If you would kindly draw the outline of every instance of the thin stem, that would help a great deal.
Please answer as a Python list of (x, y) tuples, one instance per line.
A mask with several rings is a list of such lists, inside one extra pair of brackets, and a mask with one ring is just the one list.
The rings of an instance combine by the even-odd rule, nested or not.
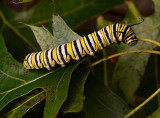
[(136, 38), (139, 40), (149, 42), (154, 44), (158, 46), (160, 46), (160, 43), (156, 41), (150, 39), (140, 38)]
[[(158, 58), (157, 60), (158, 56), (156, 55), (154, 55), (154, 60), (155, 64), (154, 62), (155, 72), (155, 76), (157, 89), (160, 88), (159, 80), (158, 69)], [(158, 94), (158, 105), (160, 108), (160, 94)]]
[(134, 50), (132, 51), (128, 51), (115, 54), (112, 55), (97, 61), (83, 68), (82, 70), (87, 68), (90, 67), (94, 66), (102, 62), (110, 59), (118, 56), (127, 54), (136, 53), (143, 53), (141, 52), (145, 53), (149, 53), (158, 54), (160, 55), (160, 51), (148, 50)]
[(129, 117), (132, 115), (141, 108), (147, 103), (154, 97), (158, 94), (159, 94), (160, 90), (160, 87), (157, 91), (156, 89), (156, 93), (155, 91), (151, 96), (138, 106), (127, 114), (124, 118), (128, 118)]
[[(107, 62), (105, 61), (103, 62), (104, 72), (104, 84), (107, 88), (108, 81), (107, 83), (108, 80), (107, 79)], [(103, 50), (103, 57), (106, 57), (107, 55), (107, 51), (105, 50)]]
[[(86, 68), (94, 66), (102, 62), (115, 57), (126, 54), (133, 53), (138, 53), (143, 52), (147, 53), (160, 54), (160, 52), (159, 51), (149, 50), (137, 50), (133, 51), (128, 51), (115, 54), (102, 59), (95, 62), (83, 68), (82, 70)], [(158, 46), (160, 46), (160, 43), (156, 41), (150, 39), (138, 38), (137, 39), (139, 40), (149, 42), (154, 44)]]
[(2, 12), (0, 10), (0, 16), (2, 19), (5, 25), (7, 25), (11, 30), (15, 32), (15, 34), (16, 34), (22, 39), (35, 51), (37, 51), (37, 50), (32, 43), (27, 40), (29, 39), (27, 39), (14, 27), (8, 22)]
[[(44, 24), (48, 22), (51, 22), (52, 20), (52, 18), (48, 18), (50, 19), (44, 19), (46, 20), (39, 21), (35, 23), (31, 23), (30, 25), (40, 25)], [(27, 26), (25, 25), (20, 25), (18, 26), (14, 26), (18, 29), (23, 28)]]

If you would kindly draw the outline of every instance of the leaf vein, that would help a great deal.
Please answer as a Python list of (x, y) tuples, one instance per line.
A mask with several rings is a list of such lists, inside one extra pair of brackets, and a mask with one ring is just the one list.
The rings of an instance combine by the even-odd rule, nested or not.
[(0, 69), (0, 73), (1, 73), (7, 76), (8, 77), (9, 77), (16, 80), (21, 81), (24, 83), (26, 83), (26, 81), (20, 78), (15, 77), (8, 74), (1, 70)]

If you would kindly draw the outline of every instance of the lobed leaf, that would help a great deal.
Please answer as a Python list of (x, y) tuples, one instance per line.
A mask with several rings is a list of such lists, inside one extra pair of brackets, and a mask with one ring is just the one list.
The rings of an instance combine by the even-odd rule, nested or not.
[[(44, 70), (33, 70), (30, 72), (26, 72), (26, 71), (23, 66), (23, 65), (15, 61), (12, 56), (8, 53), (5, 47), (5, 45), (2, 38), (1, 39), (1, 45), (2, 49), (1, 49), (3, 53), (0, 56), (4, 55), (0, 64), (2, 69), (1, 72), (2, 81), (1, 84), (2, 84), (0, 92), (0, 98), (1, 96), (0, 103), (0, 111), (2, 111), (4, 107), (16, 99), (29, 93), (33, 90), (37, 88), (43, 88), (47, 95), (46, 99), (46, 103), (44, 111), (44, 117), (49, 117), (53, 116), (57, 114), (61, 106), (66, 99), (67, 97), (68, 90), (70, 79), (72, 72), (77, 65), (78, 63), (77, 64), (73, 64), (67, 68), (65, 68), (49, 72), (48, 72)], [(24, 115), (28, 110), (39, 102), (38, 100), (39, 96), (44, 97), (45, 97), (44, 94), (40, 93), (36, 95), (36, 93), (33, 97), (26, 99), (20, 106), (19, 104), (15, 105), (12, 109), (10, 109), (6, 115), (9, 117), (20, 117)], [(53, 43), (52, 42), (58, 40), (53, 40), (53, 36), (49, 33), (49, 31), (44, 28), (28, 25), (33, 31), (36, 37), (40, 37), (43, 39), (41, 42), (39, 41), (40, 46), (44, 49), (46, 48), (47, 44)], [(65, 32), (69, 33), (72, 41), (74, 37), (79, 36), (69, 29), (69, 28), (60, 17), (55, 16), (56, 21), (54, 25), (55, 33), (56, 37), (60, 40), (63, 40), (63, 38), (68, 38), (67, 36), (63, 37), (60, 37), (63, 32), (58, 32), (59, 29), (63, 30), (63, 28)], [(83, 103), (82, 103), (84, 99), (79, 96), (80, 97), (76, 99), (81, 101), (81, 106), (79, 109), (83, 108), (82, 107)], [(8, 86), (3, 86), (7, 84), (7, 78), (10, 78)], [(76, 95), (82, 94), (83, 90), (83, 87), (82, 90), (78, 90), (81, 92)], [(62, 23), (63, 21), (63, 26), (58, 23)], [(71, 100), (70, 104), (74, 105)], [(61, 22), (57, 22), (60, 18)], [(16, 85), (14, 81), (18, 81)], [(84, 85), (85, 79), (82, 84)], [(11, 70), (17, 70), (15, 71), (9, 71)], [(15, 66), (12, 67), (11, 64)], [(79, 89), (81, 88), (77, 88), (77, 90)], [(7, 73), (5, 72), (8, 71)], [(54, 78), (53, 80), (51, 79)]]
[(37, 41), (41, 48), (41, 50), (45, 50), (50, 49), (56, 46), (54, 46), (55, 39), (51, 33), (44, 27), (39, 27), (31, 25), (25, 24), (29, 27), (30, 27), (33, 32), (35, 36)]
[(30, 109), (41, 101), (41, 99), (45, 98), (44, 95), (45, 97), (45, 92), (43, 91), (39, 93), (38, 94), (33, 96), (34, 97), (31, 97), (27, 100), (15, 108), (13, 111), (9, 112), (9, 115), (8, 113), (6, 117), (11, 118), (20, 118)]
[(70, 42), (77, 39), (81, 38), (81, 36), (80, 36), (71, 30), (71, 28), (69, 28), (62, 18), (59, 16), (57, 16), (53, 15), (53, 20), (52, 18), (53, 22), (52, 26), (53, 30), (53, 33), (54, 37), (56, 40), (54, 43), (54, 47)]
[[(0, 69), (1, 82), (0, 91), (0, 111), (9, 103), (19, 97), (24, 95), (37, 88), (43, 88), (46, 92), (47, 96), (46, 100), (46, 104), (45, 108), (44, 117), (49, 117), (55, 115), (53, 114), (57, 114), (61, 106), (66, 99), (67, 97), (69, 82), (73, 71), (78, 64), (78, 63), (73, 64), (65, 68), (60, 69), (53, 71), (47, 72), (43, 70), (37, 70), (29, 72), (26, 72), (22, 64), (19, 63), (15, 61), (11, 55), (7, 52), (6, 48), (1, 35), (0, 40), (1, 49), (0, 58)], [(54, 110), (49, 110), (52, 109)]]
[[(0, 116), (3, 117), (7, 117), (7, 118), (11, 116), (14, 117), (18, 117), (19, 115), (19, 117), (23, 115), (33, 106), (37, 104), (41, 101), (45, 99), (42, 99), (46, 97), (44, 97), (45, 95), (45, 91), (44, 93), (43, 89), (36, 89), (27, 94), (14, 100), (5, 106), (0, 112)], [(17, 112), (18, 110), (18, 114), (16, 114)], [(23, 105), (24, 107), (24, 108), (22, 107)], [(42, 98), (40, 97), (43, 96)]]
[(57, 16), (53, 15), (53, 35), (44, 27), (39, 27), (31, 25), (25, 24), (29, 27), (30, 27), (34, 34), (38, 43), (43, 51), (44, 50), (45, 50), (57, 47), (57, 46), (70, 42), (79, 38), (80, 38), (80, 36), (71, 30), (63, 20), (60, 16)]

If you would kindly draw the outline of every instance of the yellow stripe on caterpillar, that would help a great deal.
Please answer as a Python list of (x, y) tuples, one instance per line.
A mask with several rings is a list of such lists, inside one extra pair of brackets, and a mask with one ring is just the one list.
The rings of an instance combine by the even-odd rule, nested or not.
[(60, 61), (58, 59), (57, 52), (57, 48), (54, 48), (53, 51), (53, 57), (57, 64), (60, 64)]
[(76, 59), (76, 58), (73, 51), (72, 47), (72, 43), (70, 41), (67, 45), (68, 53), (71, 55), (72, 59)]
[(82, 46), (87, 54), (90, 54), (89, 50), (88, 50), (83, 37), (82, 39), (81, 37), (80, 41), (82, 45)]

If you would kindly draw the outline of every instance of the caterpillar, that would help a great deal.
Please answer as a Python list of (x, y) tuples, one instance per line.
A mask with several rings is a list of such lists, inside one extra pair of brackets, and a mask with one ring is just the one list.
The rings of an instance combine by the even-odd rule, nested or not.
[(86, 56), (87, 54), (92, 56), (98, 51), (103, 49), (107, 46), (113, 43), (117, 43), (120, 44), (121, 42), (126, 43), (130, 46), (133, 46), (137, 44), (138, 42), (137, 38), (135, 33), (131, 27), (135, 25), (137, 25), (143, 22), (144, 20), (138, 23), (129, 25), (123, 24), (114, 24), (107, 26), (103, 28), (98, 31), (92, 33), (79, 39), (73, 41), (66, 44), (63, 44), (55, 48), (42, 51), (38, 52), (34, 52), (27, 55), (24, 60), (23, 64), (26, 69), (39, 69), (44, 67), (50, 70), (56, 66), (57, 64), (62, 66), (63, 67), (64, 67), (69, 63), (71, 59), (73, 60), (77, 60), (77, 61)]

